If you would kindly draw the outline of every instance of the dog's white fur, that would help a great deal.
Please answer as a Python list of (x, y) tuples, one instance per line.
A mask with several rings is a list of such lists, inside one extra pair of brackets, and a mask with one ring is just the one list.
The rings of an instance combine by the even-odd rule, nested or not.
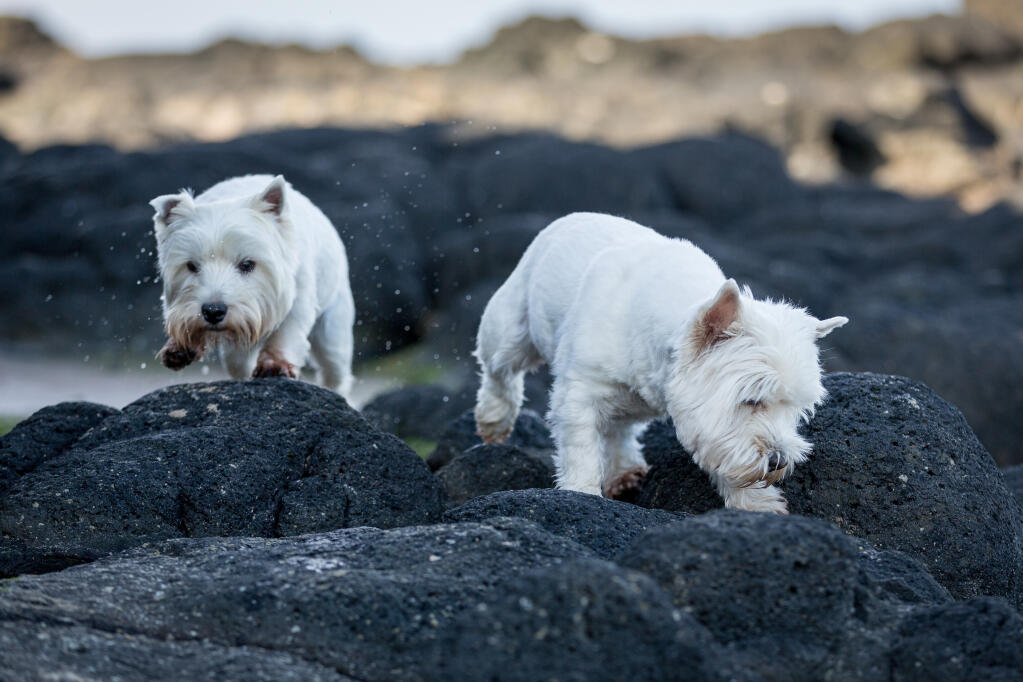
[(523, 373), (547, 362), (555, 375), (548, 418), (557, 447), (557, 485), (562, 488), (610, 496), (635, 485), (647, 469), (636, 438), (644, 421), (667, 415), (673, 419), (679, 440), (711, 477), (728, 507), (786, 513), (786, 502), (774, 483), (805, 459), (811, 447), (796, 431), (824, 396), (816, 340), (849, 321), (841, 316), (822, 321), (786, 303), (757, 300), (726, 278), (713, 259), (688, 241), (668, 238), (628, 220), (600, 214), (577, 213), (559, 219), (538, 234), (511, 275), (490, 300), (481, 319), (475, 354), (483, 371), (475, 410), (478, 432), (488, 442), (500, 442), (511, 432), (523, 397)]
[[(160, 274), (163, 280), (163, 313), (169, 341), (161, 353), (166, 364), (177, 370), (212, 346), (223, 344), (222, 352), (227, 371), (233, 378), (274, 375), (296, 376), (312, 353), (321, 384), (347, 395), (352, 383), (354, 302), (351, 293), (345, 248), (328, 218), (306, 197), (289, 185), (281, 176), (251, 175), (224, 180), (195, 198), (187, 191), (152, 199)], [(226, 304), (226, 317), (217, 325), (204, 320), (203, 304)]]

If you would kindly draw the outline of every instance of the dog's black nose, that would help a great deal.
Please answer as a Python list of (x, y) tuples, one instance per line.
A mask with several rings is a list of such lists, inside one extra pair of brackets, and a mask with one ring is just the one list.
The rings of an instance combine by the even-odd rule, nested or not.
[(776, 471), (785, 467), (787, 462), (787, 461), (783, 453), (779, 451), (772, 451), (768, 456), (768, 471)]
[(203, 318), (210, 324), (217, 324), (225, 318), (227, 311), (227, 305), (221, 302), (203, 304), (201, 309)]

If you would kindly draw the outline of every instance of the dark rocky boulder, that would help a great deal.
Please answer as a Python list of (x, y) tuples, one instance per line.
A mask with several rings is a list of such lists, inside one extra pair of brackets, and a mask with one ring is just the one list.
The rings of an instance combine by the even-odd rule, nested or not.
[(550, 533), (566, 537), (593, 550), (601, 558), (612, 559), (633, 543), (634, 539), (649, 529), (678, 522), (683, 516), (659, 510), (645, 509), (629, 504), (573, 491), (540, 489), (502, 491), (477, 497), (445, 513), (444, 520), (453, 522), (480, 521), (498, 517), (514, 517), (523, 518), (538, 524)]
[(306, 661), (296, 655), (247, 646), (218, 645), (199, 641), (168, 641), (138, 634), (133, 629), (110, 632), (87, 626), (10, 620), (0, 623), (0, 650), (3, 654), (0, 664), (0, 674), (11, 680), (83, 679), (130, 681), (180, 680), (184, 679), (205, 681), (228, 680), (249, 680), (257, 682), (352, 682), (350, 678), (327, 667)]
[[(757, 671), (767, 679), (877, 679), (887, 674), (889, 635), (906, 603), (863, 568), (863, 543), (816, 519), (720, 510), (648, 531), (620, 556), (620, 564), (651, 575), (672, 597), (675, 605), (704, 625), (746, 667)], [(929, 576), (921, 563), (897, 556), (887, 569), (888, 579), (897, 574), (905, 582), (926, 584), (929, 588), (913, 594), (912, 603), (945, 603), (950, 598)]]
[(451, 628), (443, 629), (436, 645), (427, 650), (428, 660), (435, 661), (439, 679), (478, 680), (569, 680), (574, 681), (639, 679), (652, 681), (687, 680), (757, 680), (761, 675), (737, 665), (692, 616), (672, 608), (664, 592), (649, 577), (595, 560), (576, 560), (543, 570), (533, 571), (502, 586), (495, 599), (481, 603), (485, 608), (467, 609)]
[(531, 453), (508, 444), (480, 444), (456, 456), (446, 465), (436, 472), (436, 477), (444, 487), (450, 505), (459, 505), (471, 499), (494, 492), (506, 490), (520, 490), (538, 488), (552, 488), (554, 484), (554, 470), (551, 460), (547, 457)]
[[(474, 411), (470, 409), (461, 414), (444, 429), (436, 448), (427, 460), (431, 468), (435, 471), (445, 466), (460, 454), (483, 443), (476, 431)], [(524, 409), (519, 413), (512, 432), (504, 443), (526, 452), (549, 459), (555, 446), (545, 421), (535, 411)]]
[[(922, 560), (938, 582), (957, 598), (985, 595), (1001, 596), (1016, 604), (1023, 603), (1023, 514), (987, 452), (970, 430), (961, 413), (923, 385), (903, 378), (882, 375), (837, 373), (824, 376), (829, 397), (805, 429), (805, 436), (815, 445), (809, 460), (782, 483), (792, 513), (823, 518), (850, 534), (863, 538), (879, 548), (899, 550)], [(656, 421), (644, 436), (645, 451), (652, 466), (638, 501), (642, 504), (671, 510), (700, 511), (714, 504), (707, 479), (696, 469), (665, 423)]]
[(821, 517), (880, 548), (897, 549), (922, 559), (934, 577), (958, 599), (984, 594), (1001, 596), (1016, 604), (1023, 604), (1023, 515), (990, 457), (957, 409), (920, 383), (894, 376), (837, 373), (824, 378), (830, 397), (806, 428), (806, 437), (815, 445), (811, 459), (783, 484), (792, 512)]
[(901, 623), (897, 641), (890, 655), (891, 664), (890, 679), (896, 682), (928, 682), (932, 680), (953, 680), (965, 682), (973, 680), (1017, 680), (1023, 677), (1023, 617), (1003, 600), (980, 597), (961, 602), (947, 603), (916, 610)]
[(361, 409), (361, 413), (368, 421), (381, 430), (403, 438), (414, 437), (435, 440), (440, 438), (451, 422), (475, 403), (475, 391), (465, 388), (454, 391), (436, 384), (424, 384), (404, 387), (378, 395)]
[[(692, 213), (713, 223), (721, 223), (769, 205), (797, 200), (802, 191), (788, 175), (782, 158), (775, 149), (755, 138), (735, 133), (708, 138), (683, 140), (634, 150), (629, 155), (630, 161), (651, 167), (659, 172), (664, 180), (674, 207)], [(634, 206), (640, 210), (646, 206)]]
[(503, 213), (539, 212), (558, 216), (577, 211), (619, 212), (625, 209), (669, 208), (672, 204), (672, 199), (656, 169), (642, 159), (629, 156), (599, 145), (568, 142), (553, 135), (535, 133), (479, 139), (461, 147), (445, 167), (469, 219), (486, 218)]
[(1007, 488), (1014, 494), (1020, 506), (1023, 507), (1023, 465), (1016, 466), (1007, 468), (1002, 470), (1003, 477)]
[(93, 403), (79, 402), (67, 402), (44, 408), (19, 423), (8, 433), (0, 439), (0, 494), (4, 493), (9, 485), (19, 477), (32, 471), (48, 459), (61, 456), (88, 430), (110, 416), (118, 413), (118, 409)]
[[(3, 454), (10, 463), (36, 460), (42, 462), (16, 479), (0, 499), (0, 571), (6, 575), (50, 570), (93, 559), (123, 548), (172, 537), (258, 535), (271, 537), (354, 526), (392, 527), (438, 520), (443, 507), (443, 490), (420, 459), (396, 437), (376, 431), (336, 394), (300, 381), (253, 380), (173, 386), (150, 394), (101, 420), (73, 443), (57, 444), (52, 452), (36, 441), (14, 442)], [(96, 409), (89, 405), (82, 414), (92, 414)]]
[[(699, 679), (727, 679), (721, 672), (733, 670), (704, 629), (670, 605), (670, 600), (650, 579), (592, 559), (589, 550), (520, 519), (495, 519), (486, 524), (466, 523), (386, 530), (360, 528), (282, 539), (180, 539), (142, 548), (58, 573), (18, 578), (0, 592), (0, 622), (94, 628), (107, 633), (122, 631), (188, 648), (202, 644), (222, 650), (249, 647), (300, 657), (306, 665), (323, 666), (357, 679), (442, 679), (457, 671), (457, 679), (488, 679), (496, 662), (506, 663), (501, 679), (539, 679), (555, 669), (565, 679), (613, 679), (627, 670), (651, 670), (655, 679), (676, 679), (683, 664)], [(59, 643), (45, 647), (44, 658), (55, 656)], [(484, 652), (496, 660), (480, 660)]]
[(668, 420), (657, 420), (650, 423), (639, 439), (645, 458), (650, 469), (634, 502), (643, 507), (698, 514), (723, 507), (723, 501), (704, 472), (698, 468), (687, 451), (682, 448), (677, 439), (672, 422)]

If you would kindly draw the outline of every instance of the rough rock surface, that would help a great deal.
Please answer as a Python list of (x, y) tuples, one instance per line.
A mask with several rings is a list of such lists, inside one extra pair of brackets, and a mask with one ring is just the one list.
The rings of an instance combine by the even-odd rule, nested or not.
[(637, 537), (648, 529), (679, 522), (683, 516), (659, 510), (644, 509), (633, 505), (573, 491), (553, 489), (506, 490), (476, 497), (462, 505), (446, 512), (443, 519), (454, 522), (477, 521), (481, 522), (498, 517), (519, 517), (536, 523), (549, 532), (566, 537), (593, 550), (601, 558), (612, 559), (632, 544)]
[[(757, 670), (767, 679), (876, 679), (886, 674), (890, 630), (903, 603), (892, 591), (879, 585), (862, 566), (863, 543), (826, 524), (814, 519), (719, 510), (646, 532), (621, 558), (620, 564), (649, 574), (671, 595), (675, 604), (706, 627), (748, 667)], [(909, 581), (930, 582), (929, 590), (914, 597), (913, 602), (942, 603), (950, 600), (919, 562), (902, 561), (899, 573)]]
[(459, 505), (473, 498), (499, 491), (554, 487), (554, 471), (549, 459), (530, 453), (508, 444), (480, 444), (458, 455), (436, 473), (437, 477), (445, 488), (450, 505)]
[[(791, 512), (825, 519), (852, 535), (863, 538), (879, 548), (899, 550), (923, 560), (935, 578), (957, 598), (995, 594), (1017, 604), (1023, 603), (1023, 514), (987, 452), (973, 434), (959, 411), (921, 384), (902, 378), (882, 375), (837, 373), (824, 376), (829, 396), (804, 431), (814, 448), (811, 458), (782, 483)], [(662, 421), (649, 429), (643, 441), (655, 449), (646, 451), (653, 466), (638, 501), (642, 504), (671, 510), (700, 511), (713, 491)]]
[(0, 501), (0, 570), (5, 575), (51, 570), (140, 544), (173, 537), (245, 535), (277, 536), (364, 525), (392, 527), (438, 520), (443, 507), (443, 490), (414, 452), (393, 436), (376, 431), (336, 394), (299, 381), (253, 380), (176, 386), (152, 393), (116, 412), (89, 405), (73, 407), (72, 425), (92, 424), (92, 428), (77, 438), (42, 440), (31, 436), (52, 409), (18, 426), (3, 439), (3, 464), (16, 472), (21, 462), (40, 462), (12, 482)]
[[(439, 679), (457, 671), (460, 679), (484, 679), (475, 666), (495, 665), (476, 656), (489, 651), (505, 665), (520, 656), (506, 673), (509, 679), (537, 679), (552, 670), (584, 680), (575, 670), (609, 681), (631, 667), (657, 671), (656, 680), (673, 677), (684, 659), (705, 679), (727, 679), (715, 668), (731, 669), (704, 629), (672, 607), (651, 580), (599, 562), (564, 571), (566, 561), (589, 558), (589, 550), (520, 519), (497, 519), (487, 524), (467, 523), (387, 530), (362, 528), (283, 539), (181, 539), (52, 574), (24, 577), (10, 583), (0, 596), (0, 622), (60, 623), (196, 646), (249, 647), (294, 654), (310, 665), (326, 666), (357, 679)], [(579, 643), (576, 653), (560, 643)]]
[[(832, 397), (809, 426), (820, 449), (805, 481), (793, 478), (789, 499), (824, 519), (720, 510), (685, 515), (561, 490), (468, 491), (463, 505), (443, 513), (443, 479), (460, 471), (506, 487), (544, 459), (510, 446), (476, 446), (460, 454), (436, 474), (392, 435), (379, 433), (332, 392), (282, 379), (179, 386), (149, 395), (119, 411), (88, 405), (55, 406), (12, 432), (0, 447), (14, 482), (0, 497), (5, 571), (21, 574), (0, 583), (0, 679), (165, 679), (170, 677), (321, 680), (396, 679), (723, 680), (1018, 679), (1023, 673), (1023, 619), (1008, 601), (978, 593), (1014, 596), (1011, 532), (1019, 511), (992, 464), (955, 410), (918, 384), (894, 377), (840, 375), (826, 377)], [(686, 456), (671, 449), (663, 422), (644, 441), (672, 456), (656, 465), (649, 482), (684, 486), (671, 499), (665, 486), (652, 499), (678, 501), (700, 479), (665, 475)], [(950, 550), (915, 544), (904, 536), (937, 515), (968, 540)], [(856, 506), (867, 499), (907, 527), (899, 532)], [(891, 484), (881, 465), (907, 473), (903, 486)], [(952, 453), (958, 477), (938, 465)], [(954, 542), (939, 530), (929, 530), (931, 542)]]
[(362, 416), (382, 431), (395, 434), (402, 438), (414, 437), (437, 440), (450, 423), (463, 412), (474, 404), (475, 394), (469, 390), (453, 391), (439, 385), (425, 384), (406, 387), (381, 394), (365, 405), (361, 410)]
[(48, 459), (62, 455), (87, 431), (118, 411), (114, 408), (93, 403), (69, 402), (43, 408), (28, 418), (18, 423), (12, 431), (0, 438), (0, 495), (19, 477), (32, 471)]
[(1003, 477), (1007, 488), (1014, 494), (1020, 506), (1023, 507), (1023, 465), (1016, 466), (1007, 468), (1002, 470)]

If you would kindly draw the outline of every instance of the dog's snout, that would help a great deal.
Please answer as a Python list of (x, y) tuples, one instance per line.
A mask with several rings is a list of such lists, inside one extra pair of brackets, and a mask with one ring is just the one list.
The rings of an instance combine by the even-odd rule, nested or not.
[(227, 305), (221, 302), (203, 304), (201, 310), (203, 318), (210, 324), (217, 324), (223, 320), (227, 313)]
[(769, 471), (774, 471), (785, 468), (787, 464), (787, 459), (781, 451), (776, 450), (769, 452), (767, 459)]

